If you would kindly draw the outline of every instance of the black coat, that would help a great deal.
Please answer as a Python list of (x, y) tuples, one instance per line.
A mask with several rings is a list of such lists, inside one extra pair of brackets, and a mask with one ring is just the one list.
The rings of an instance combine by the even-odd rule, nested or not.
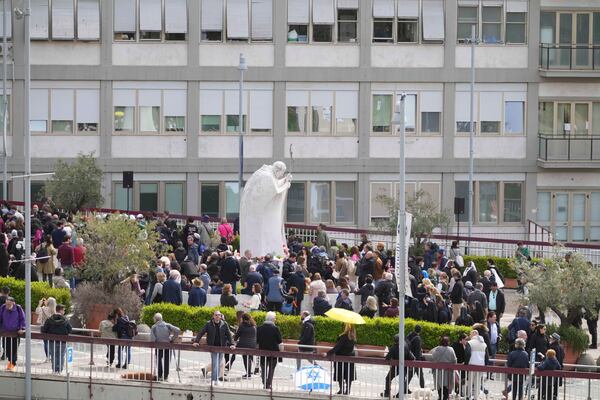
[(221, 320), (218, 326), (214, 324), (212, 320), (211, 320), (206, 323), (202, 329), (197, 335), (193, 342), (199, 343), (201, 339), (205, 334), (207, 337), (207, 345), (214, 346), (215, 342), (216, 335), (219, 335), (220, 342), (220, 346), (224, 347), (232, 345), (232, 337), (230, 329), (228, 324), (223, 320)]
[(162, 302), (175, 304), (180, 306), (182, 303), (182, 289), (180, 284), (176, 281), (172, 279), (169, 279), (163, 283), (162, 294)]
[(257, 342), (259, 350), (279, 351), (279, 346), (282, 342), (281, 333), (279, 329), (275, 324), (266, 322), (257, 328)]
[(408, 345), (411, 352), (414, 356), (416, 360), (423, 360), (422, 351), (422, 340), (419, 334), (413, 331), (406, 338), (406, 342)]
[(314, 299), (313, 306), (313, 312), (315, 316), (322, 316), (333, 307), (331, 305), (326, 298), (322, 298), (318, 297)]
[(41, 332), (46, 334), (61, 335), (68, 335), (72, 332), (72, 327), (68, 320), (66, 319), (64, 315), (55, 314), (48, 318), (45, 322), (41, 328)]
[(298, 290), (296, 297), (296, 301), (301, 302), (304, 296), (306, 285), (305, 277), (303, 273), (298, 271), (291, 274), (288, 278), (286, 283), (288, 290), (295, 286)]
[[(496, 309), (494, 310), (489, 310), (491, 311), (495, 311), (497, 315), (499, 315), (504, 314), (506, 306), (505, 297), (503, 292), (499, 290), (497, 290), (496, 301)], [(488, 294), (488, 310), (489, 308), (489, 300), (491, 293), (491, 291), (489, 296)]]
[(9, 255), (4, 244), (0, 244), (0, 277), (7, 277), (9, 273)]
[(466, 351), (465, 347), (459, 342), (457, 341), (453, 343), (452, 342), (452, 347), (455, 353), (457, 360), (457, 364), (465, 364), (466, 360)]
[[(314, 346), (316, 342), (315, 339), (315, 335), (314, 320), (310, 319), (302, 323), (302, 327), (298, 344), (305, 345)], [(315, 350), (312, 348), (299, 347), (299, 351), (309, 352), (313, 352)]]
[(463, 295), (464, 285), (462, 281), (456, 281), (451, 291), (449, 297), (453, 305), (454, 304), (462, 304), (463, 302)]
[(233, 257), (227, 257), (224, 261), (221, 267), (220, 272), (220, 279), (225, 283), (231, 283), (235, 282), (239, 279), (241, 275), (241, 271), (240, 266), (238, 260)]
[(466, 275), (462, 277), (463, 284), (464, 283), (466, 283), (468, 281), (472, 282), (472, 283), (474, 287), (478, 280), (478, 275), (479, 275), (475, 267), (474, 269), (469, 270)]
[(257, 330), (256, 326), (246, 323), (242, 322), (238, 328), (234, 338), (237, 342), (237, 347), (242, 348), (256, 348), (257, 344)]
[(255, 283), (259, 283), (262, 287), (263, 283), (263, 279), (261, 275), (257, 272), (249, 272), (247, 276), (246, 275), (246, 279), (245, 283), (248, 285), (246, 287), (242, 289), (241, 293), (243, 294), (252, 295), (252, 288)]

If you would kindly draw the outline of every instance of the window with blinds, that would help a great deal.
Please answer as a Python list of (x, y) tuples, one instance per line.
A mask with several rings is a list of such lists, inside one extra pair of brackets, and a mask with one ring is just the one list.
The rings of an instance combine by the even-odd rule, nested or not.
[(114, 0), (114, 41), (185, 41), (188, 33), (188, 23), (187, 0)]
[(358, 18), (359, 0), (288, 0), (288, 35), (287, 42), (292, 43), (333, 43), (338, 42), (355, 43), (358, 39)]
[(444, 0), (373, 0), (373, 43), (409, 43), (432, 42), (443, 42), (445, 38), (444, 11)]
[(238, 41), (245, 42), (250, 42), (272, 41), (273, 35), (273, 0), (201, 0), (201, 41), (208, 42)]
[[(65, 40), (96, 41), (100, 40), (100, 0), (31, 0), (30, 34), (32, 40)], [(0, 0), (0, 9), (3, 6)], [(0, 33), (2, 30), (0, 21)]]

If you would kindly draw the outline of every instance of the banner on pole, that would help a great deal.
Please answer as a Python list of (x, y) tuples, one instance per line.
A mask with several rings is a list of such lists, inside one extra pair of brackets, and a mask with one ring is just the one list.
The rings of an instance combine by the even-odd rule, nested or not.
[[(407, 212), (405, 215), (405, 225), (404, 229), (405, 245), (404, 254), (400, 250), (400, 232), (398, 232), (396, 239), (396, 249), (397, 255), (396, 260), (397, 260), (395, 268), (397, 286), (400, 285), (401, 279), (400, 273), (404, 272), (404, 285), (405, 295), (412, 297), (412, 293), (409, 275), (410, 275), (407, 264), (410, 243), (412, 222), (413, 215)], [(398, 286), (399, 290), (400, 286)]]

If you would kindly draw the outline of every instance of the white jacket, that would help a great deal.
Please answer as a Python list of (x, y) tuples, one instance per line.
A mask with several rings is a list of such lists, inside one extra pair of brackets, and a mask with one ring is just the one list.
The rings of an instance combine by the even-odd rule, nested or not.
[(487, 346), (484, 341), (483, 337), (478, 335), (468, 341), (471, 349), (471, 354), (469, 362), (469, 365), (476, 365), (485, 366), (485, 359)]

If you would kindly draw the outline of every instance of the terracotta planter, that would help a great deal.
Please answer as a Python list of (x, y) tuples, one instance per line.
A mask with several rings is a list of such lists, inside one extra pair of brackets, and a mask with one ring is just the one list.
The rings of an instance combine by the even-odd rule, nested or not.
[(87, 312), (86, 319), (86, 326), (85, 324), (86, 329), (98, 329), (100, 322), (106, 319), (113, 307), (111, 305), (103, 304), (96, 304)]
[[(577, 361), (582, 353), (581, 351), (574, 351), (572, 347), (567, 343), (565, 342), (561, 342), (561, 344), (563, 348), (565, 353), (564, 362), (566, 364), (576, 364)], [(573, 370), (573, 368), (571, 367), (566, 367), (563, 369), (568, 370)]]
[(516, 278), (505, 278), (504, 282), (505, 286), (505, 288), (510, 289), (515, 289), (518, 287), (517, 280)]

